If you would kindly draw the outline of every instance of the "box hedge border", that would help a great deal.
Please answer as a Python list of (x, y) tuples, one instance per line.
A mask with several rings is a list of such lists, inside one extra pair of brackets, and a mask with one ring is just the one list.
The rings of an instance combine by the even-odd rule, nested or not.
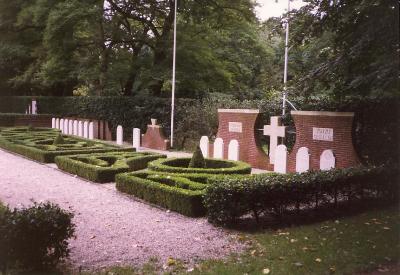
[[(117, 158), (126, 152), (117, 152), (113, 151), (111, 152), (87, 154), (82, 154), (63, 156), (58, 156), (54, 159), (59, 169), (63, 170), (72, 174), (74, 174), (91, 181), (100, 183), (113, 182), (116, 174), (143, 169), (147, 167), (147, 163), (156, 159), (165, 157), (167, 156), (153, 153), (144, 153), (131, 152), (132, 156), (127, 158), (124, 161)], [(116, 163), (109, 167), (103, 167), (92, 164), (86, 163), (82, 161), (74, 159), (78, 157), (80, 158), (101, 157), (116, 157), (117, 159)]]

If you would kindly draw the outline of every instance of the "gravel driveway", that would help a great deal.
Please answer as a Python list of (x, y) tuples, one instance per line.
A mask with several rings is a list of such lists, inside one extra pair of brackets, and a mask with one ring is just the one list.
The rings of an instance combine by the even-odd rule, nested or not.
[(187, 261), (193, 262), (199, 259), (223, 257), (240, 250), (242, 246), (235, 241), (234, 235), (228, 233), (211, 225), (204, 219), (194, 219), (153, 207), (116, 191), (114, 184), (101, 185), (89, 182), (62, 172), (50, 165), (44, 165), (4, 151), (0, 149), (0, 200), (13, 207), (30, 205), (32, 199), (38, 202), (49, 201), (59, 204), (63, 208), (74, 212), (77, 238), (70, 241), (71, 252), (70, 261), (75, 267), (82, 266), (83, 269), (89, 269), (128, 264), (139, 265), (146, 263), (151, 258), (157, 257), (162, 264), (170, 257)]

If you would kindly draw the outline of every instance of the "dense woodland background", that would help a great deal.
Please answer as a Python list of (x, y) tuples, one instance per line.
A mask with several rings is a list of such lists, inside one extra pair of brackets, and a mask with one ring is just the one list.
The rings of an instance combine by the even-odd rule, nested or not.
[[(7, 96), (53, 96), (39, 100), (39, 110), (43, 112), (101, 118), (129, 127), (145, 126), (150, 116), (157, 116), (168, 130), (169, 100), (171, 94), (173, 15), (174, 0), (31, 0), (0, 0), (0, 97), (0, 112), (24, 112), (25, 98), (18, 102)], [(290, 13), (289, 99), (301, 110), (343, 110), (356, 112), (355, 132), (371, 150), (375, 150), (381, 160), (398, 155), (398, 118), (399, 12), (399, 0), (305, 0), (309, 4)], [(178, 147), (192, 147), (203, 133), (212, 137), (216, 129), (216, 107), (257, 107), (264, 111), (265, 116), (280, 114), (280, 99), (283, 86), (284, 24), (286, 16), (261, 22), (255, 17), (253, 0), (179, 0), (178, 5), (177, 60), (177, 92), (178, 100), (177, 131)]]

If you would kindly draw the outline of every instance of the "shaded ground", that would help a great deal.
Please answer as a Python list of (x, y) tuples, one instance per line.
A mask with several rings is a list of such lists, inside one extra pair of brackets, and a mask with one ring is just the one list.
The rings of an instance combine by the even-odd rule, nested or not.
[(234, 236), (212, 226), (204, 219), (194, 219), (153, 207), (116, 191), (112, 184), (102, 185), (89, 182), (54, 169), (54, 165), (43, 165), (10, 153), (0, 150), (0, 200), (13, 207), (24, 205), (30, 205), (32, 200), (39, 202), (47, 200), (58, 204), (63, 208), (74, 212), (77, 238), (70, 241), (71, 252), (71, 263), (76, 267), (89, 268), (131, 264), (140, 265), (147, 262), (153, 257), (158, 257), (162, 263), (170, 257), (192, 262), (198, 259), (211, 258), (220, 258), (241, 250), (241, 245), (232, 240)]

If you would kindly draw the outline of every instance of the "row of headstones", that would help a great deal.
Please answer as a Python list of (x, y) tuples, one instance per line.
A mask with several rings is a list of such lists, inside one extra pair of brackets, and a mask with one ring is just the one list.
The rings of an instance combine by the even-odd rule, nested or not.
[[(286, 145), (281, 144), (276, 147), (275, 156), (274, 172), (281, 173), (287, 173), (287, 164), (288, 154)], [(301, 173), (308, 171), (310, 168), (310, 156), (309, 149), (305, 147), (300, 147), (296, 153), (296, 164), (295, 168), (296, 172)], [(324, 150), (320, 156), (320, 170), (329, 170), (335, 167), (335, 157), (332, 150), (328, 149), (329, 150)]]
[(90, 139), (94, 139), (94, 123), (90, 121), (86, 120), (82, 120), (57, 118), (52, 118), (52, 128), (59, 129), (64, 134), (73, 135), (81, 137)]
[[(228, 160), (232, 160), (237, 161), (239, 160), (239, 142), (235, 139), (231, 139), (228, 145)], [(222, 138), (216, 138), (213, 145), (213, 158), (223, 159), (224, 155), (224, 142)], [(200, 148), (204, 157), (207, 158), (211, 157), (209, 151), (209, 144), (210, 146), (209, 138), (206, 136), (202, 136), (200, 140)]]
[[(141, 130), (138, 128), (133, 128), (132, 138), (132, 142), (133, 148), (139, 148), (141, 144)], [(118, 125), (117, 128), (116, 137), (116, 141), (118, 145), (123, 145), (123, 127), (120, 125)]]

